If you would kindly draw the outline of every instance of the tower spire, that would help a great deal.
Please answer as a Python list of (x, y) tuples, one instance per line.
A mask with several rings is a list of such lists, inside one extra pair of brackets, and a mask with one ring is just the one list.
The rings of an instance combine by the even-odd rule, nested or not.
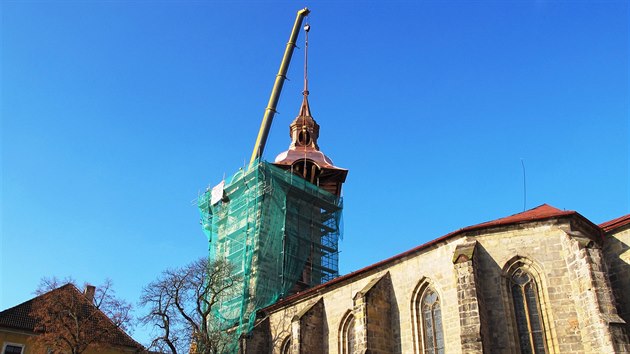
[(347, 175), (347, 170), (335, 166), (330, 158), (319, 150), (318, 141), (320, 128), (311, 113), (308, 100), (308, 37), (310, 26), (307, 19), (304, 28), (305, 33), (304, 58), (304, 82), (303, 99), (298, 116), (293, 121), (289, 127), (291, 142), (288, 150), (278, 155), (275, 160), (274, 165), (293, 173), (337, 196), (341, 196), (341, 187)]
[(309, 93), (308, 88), (308, 35), (310, 30), (310, 26), (307, 18), (307, 22), (304, 27), (305, 35), (305, 48), (304, 55), (305, 53), (304, 66), (304, 87), (303, 94), (304, 98), (298, 116), (304, 117), (311, 116), (310, 107), (309, 108), (308, 97)]

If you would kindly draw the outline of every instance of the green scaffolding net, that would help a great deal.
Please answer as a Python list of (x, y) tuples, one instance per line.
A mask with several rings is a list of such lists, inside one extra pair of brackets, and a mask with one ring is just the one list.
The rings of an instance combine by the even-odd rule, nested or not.
[(255, 323), (256, 311), (272, 304), (291, 293), (328, 281), (338, 276), (338, 244), (341, 234), (341, 223), (342, 202), (340, 198), (297, 176), (266, 162), (260, 162), (240, 171), (214, 188), (207, 191), (198, 198), (198, 204), (201, 214), (203, 229), (208, 238), (211, 259), (225, 258), (233, 264), (236, 276), (242, 276), (242, 284), (237, 295), (222, 300), (215, 312), (218, 320), (228, 328), (236, 329), (234, 338), (239, 338), (241, 334), (250, 332)]

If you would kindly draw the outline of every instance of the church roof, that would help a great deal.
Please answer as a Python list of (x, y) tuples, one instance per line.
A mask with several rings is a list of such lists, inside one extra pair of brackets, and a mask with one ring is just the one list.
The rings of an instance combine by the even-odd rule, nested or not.
[(482, 223), (465, 227), (447, 234), (421, 245), (399, 254), (348, 274), (341, 276), (323, 284), (316, 286), (305, 291), (288, 297), (266, 308), (270, 310), (279, 307), (300, 297), (315, 293), (320, 290), (341, 282), (345, 280), (404, 258), (455, 236), (463, 234), (467, 232), (515, 225), (538, 221), (542, 221), (560, 217), (577, 217), (585, 221), (596, 229), (600, 228), (575, 211), (567, 210), (561, 210), (547, 204), (543, 204), (532, 209), (505, 217)]
[(576, 214), (576, 211), (563, 211), (547, 204), (542, 204), (542, 205), (526, 211), (509, 216), (490, 221), (467, 227), (461, 230), (477, 229), (495, 226), (500, 226), (518, 223), (533, 221), (555, 217)]
[(599, 227), (605, 232), (609, 232), (630, 224), (630, 214), (629, 214), (622, 216), (600, 224), (599, 223)]
[[(69, 283), (60, 287), (40, 295), (6, 310), (0, 312), (0, 327), (8, 328), (30, 332), (35, 332), (36, 320), (31, 314), (34, 302), (40, 299), (52, 296), (54, 292), (68, 291), (77, 299), (84, 302), (90, 306), (94, 306), (81, 291), (79, 291), (73, 284)], [(132, 338), (120, 328), (115, 328), (114, 335), (110, 344), (135, 348), (143, 351), (143, 346)], [(103, 313), (99, 310), (97, 314), (107, 321), (102, 321), (99, 323), (111, 324), (112, 327), (115, 327), (114, 323)]]

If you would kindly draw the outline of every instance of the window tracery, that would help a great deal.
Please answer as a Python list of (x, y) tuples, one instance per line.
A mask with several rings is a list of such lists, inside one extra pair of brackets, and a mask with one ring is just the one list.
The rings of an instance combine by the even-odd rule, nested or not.
[(432, 288), (427, 288), (422, 297), (421, 307), (422, 315), (422, 327), (424, 348), (424, 352), (428, 354), (437, 354), (444, 353), (444, 339), (440, 303), (438, 295)]
[(414, 333), (416, 353), (433, 354), (441, 354), (445, 353), (444, 335), (442, 319), (440, 297), (436, 290), (431, 286), (427, 280), (423, 280), (417, 288), (414, 294), (412, 302), (412, 308)]
[(537, 285), (532, 275), (521, 268), (517, 268), (511, 272), (509, 280), (510, 294), (511, 294), (518, 337), (521, 353), (546, 353), (543, 321), (541, 315)]

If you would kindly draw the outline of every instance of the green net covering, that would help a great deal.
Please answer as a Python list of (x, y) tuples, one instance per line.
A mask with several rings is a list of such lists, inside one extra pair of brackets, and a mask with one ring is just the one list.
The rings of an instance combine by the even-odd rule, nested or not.
[(342, 208), (342, 199), (299, 177), (266, 162), (259, 162), (245, 170), (241, 170), (218, 186), (199, 196), (198, 205), (201, 213), (203, 229), (208, 238), (211, 259), (226, 258), (234, 265), (236, 275), (242, 276), (242, 286), (239, 290), (238, 295), (222, 300), (216, 311), (216, 318), (230, 328), (236, 328), (235, 338), (250, 331), (254, 325), (256, 311), (272, 304), (286, 295), (330, 280), (338, 276), (338, 241), (341, 235), (340, 224)]

